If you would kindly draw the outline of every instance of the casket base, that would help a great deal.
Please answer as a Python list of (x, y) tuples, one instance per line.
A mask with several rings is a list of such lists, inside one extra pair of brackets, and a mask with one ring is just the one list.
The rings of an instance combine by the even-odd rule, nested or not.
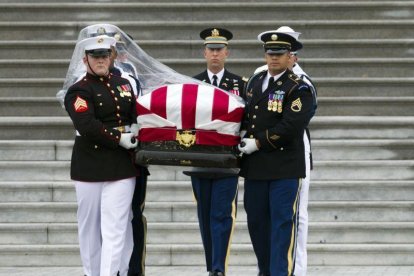
[(161, 142), (147, 142), (143, 143), (141, 142), (136, 153), (136, 163), (140, 165), (162, 165), (175, 166), (198, 167), (225, 168), (239, 168), (239, 157), (236, 153), (235, 147), (225, 146), (206, 146), (194, 145), (188, 148), (179, 144), (175, 141), (163, 141)]

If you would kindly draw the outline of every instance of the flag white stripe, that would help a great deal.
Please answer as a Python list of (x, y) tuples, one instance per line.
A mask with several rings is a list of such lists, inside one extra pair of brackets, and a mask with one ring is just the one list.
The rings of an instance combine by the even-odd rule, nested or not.
[(201, 86), (198, 86), (198, 91), (196, 107), (196, 112), (195, 125), (197, 129), (199, 125), (202, 125), (211, 122), (212, 118), (212, 111), (214, 96), (213, 98), (214, 92), (214, 87), (204, 86), (199, 85)]
[(166, 108), (167, 120), (175, 123), (177, 128), (178, 129), (182, 129), (181, 111), (182, 103), (182, 85), (180, 84), (173, 84), (175, 85), (171, 85), (167, 86), (167, 93)]

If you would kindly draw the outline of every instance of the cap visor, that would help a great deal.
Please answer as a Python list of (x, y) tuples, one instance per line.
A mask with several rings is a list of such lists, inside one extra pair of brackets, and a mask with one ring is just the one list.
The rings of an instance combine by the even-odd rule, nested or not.
[(111, 51), (108, 49), (104, 49), (100, 50), (91, 50), (87, 51), (87, 54), (91, 56), (97, 57), (102, 56), (109, 56)]
[(228, 45), (220, 43), (208, 43), (210, 44), (205, 44), (206, 47), (212, 49), (218, 49), (223, 48)]
[(268, 54), (283, 54), (289, 51), (288, 49), (266, 49), (265, 53), (266, 52)]

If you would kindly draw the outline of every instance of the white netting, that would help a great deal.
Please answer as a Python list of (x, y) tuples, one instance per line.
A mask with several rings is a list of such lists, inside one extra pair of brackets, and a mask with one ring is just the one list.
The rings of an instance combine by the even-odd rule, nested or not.
[[(105, 34), (109, 36), (114, 36), (123, 43), (117, 43), (118, 56), (115, 62), (115, 66), (122, 69), (137, 78), (141, 84), (142, 94), (146, 94), (163, 85), (185, 83), (195, 83), (209, 85), (188, 76), (183, 75), (166, 66), (150, 56), (143, 50), (124, 32), (116, 26), (109, 24), (96, 24), (84, 28), (80, 32), (77, 41), (70, 63), (62, 89), (56, 95), (63, 107), (64, 98), (68, 88), (76, 82), (80, 77), (86, 73), (86, 67), (83, 63), (82, 59), (84, 55), (84, 52), (81, 41), (86, 38), (98, 35)], [(232, 97), (239, 97), (232, 95)]]

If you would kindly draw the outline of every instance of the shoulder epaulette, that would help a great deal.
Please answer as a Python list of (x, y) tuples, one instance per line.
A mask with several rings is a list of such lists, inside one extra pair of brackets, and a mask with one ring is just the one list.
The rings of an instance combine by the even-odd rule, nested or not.
[(301, 81), (301, 78), (295, 74), (290, 74), (288, 75), (289, 79), (290, 79), (295, 82), (298, 83)]

